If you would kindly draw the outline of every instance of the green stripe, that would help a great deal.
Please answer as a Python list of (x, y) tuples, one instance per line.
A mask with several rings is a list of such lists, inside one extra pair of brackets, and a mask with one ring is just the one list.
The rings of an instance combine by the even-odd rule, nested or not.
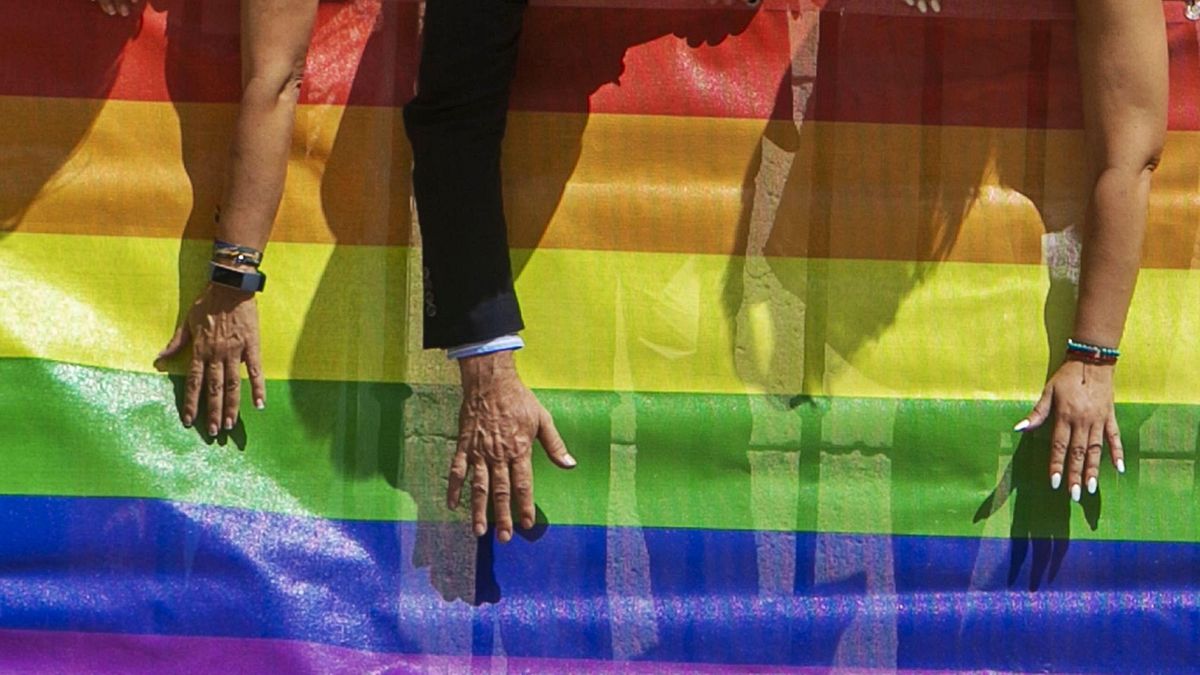
[[(1070, 518), (1070, 536), (1077, 538), (1196, 541), (1200, 510), (1194, 497), (1200, 405), (1119, 405), (1130, 473), (1120, 478), (1104, 463), (1101, 496), (1088, 510), (1069, 504), (1063, 492), (1050, 493), (1045, 479), (1045, 437), (1022, 439), (1006, 430), (1027, 411), (1028, 402), (870, 399), (818, 399), (758, 396), (540, 391), (580, 466), (574, 472), (559, 472), (537, 453), (538, 504), (552, 524), (787, 530), (1007, 537), (1014, 530), (1049, 536), (1062, 533), (1058, 522)], [(4, 430), (4, 469), (0, 474), (0, 494), (149, 497), (336, 518), (383, 520), (434, 520), (454, 517), (441, 506), (445, 469), (454, 441), (458, 393), (450, 387), (316, 381), (270, 382), (267, 411), (247, 410), (242, 433), (225, 445), (211, 444), (176, 423), (173, 383), (165, 377), (32, 360), (0, 359), (0, 428)], [(1008, 466), (1012, 468), (1012, 497), (987, 501)], [(1097, 527), (1093, 532), (1084, 514), (1098, 511)], [(976, 523), (979, 512), (995, 512)]]

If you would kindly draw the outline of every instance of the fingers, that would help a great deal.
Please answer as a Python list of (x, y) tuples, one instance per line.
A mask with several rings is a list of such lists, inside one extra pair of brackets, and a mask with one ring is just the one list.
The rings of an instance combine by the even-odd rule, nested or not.
[(130, 15), (132, 10), (132, 6), (137, 4), (138, 0), (98, 0), (99, 7), (107, 14), (111, 16), (119, 15), (124, 17)]
[(540, 411), (539, 421), (538, 438), (552, 462), (564, 469), (570, 469), (576, 466), (577, 462), (569, 453), (564, 442), (556, 429), (551, 414), (543, 407)]
[(1067, 471), (1068, 482), (1072, 499), (1076, 502), (1080, 501), (1082, 490), (1082, 474), (1086, 457), (1089, 431), (1086, 427), (1078, 425), (1072, 425), (1070, 435)]
[(449, 473), (447, 493), (447, 505), (448, 509), (454, 509), (459, 505), (461, 498), (461, 489), (466, 480), (468, 465), (468, 456), (465, 439), (460, 437), (456, 451), (451, 461)]
[(186, 322), (179, 327), (162, 351), (155, 358), (155, 366), (161, 369), (160, 362), (164, 360), (172, 358), (180, 352), (185, 345), (189, 342), (191, 337), (189, 329)]
[(1051, 390), (1048, 386), (1043, 392), (1030, 414), (1023, 419), (1014, 426), (1013, 430), (1017, 432), (1031, 431), (1038, 428), (1045, 422), (1049, 415), (1051, 408), (1052, 394)]
[(1051, 443), (1050, 464), (1049, 468), (1051, 487), (1056, 490), (1061, 486), (1070, 437), (1070, 426), (1058, 420), (1054, 426)]
[(1088, 494), (1095, 494), (1098, 488), (1099, 466), (1102, 453), (1102, 427), (1094, 424), (1088, 432), (1084, 472), (1084, 483)]
[(1104, 434), (1110, 448), (1112, 461), (1118, 473), (1122, 474), (1125, 473), (1125, 468), (1123, 444), (1120, 434), (1120, 430), (1115, 415), (1115, 411), (1110, 410), (1109, 414), (1104, 425)]
[(204, 362), (199, 358), (193, 357), (189, 367), (184, 390), (184, 400), (181, 421), (185, 427), (191, 427), (196, 417), (201, 389), (204, 377)]
[(246, 365), (251, 385), (254, 408), (261, 410), (265, 408), (265, 378), (261, 358), (261, 352), (259, 343), (255, 340), (248, 343), (243, 355), (243, 359)]
[(224, 384), (222, 417), (224, 430), (232, 430), (239, 414), (240, 398), (240, 359), (230, 359), (224, 363)]
[(511, 511), (511, 492), (508, 465), (502, 461), (491, 466), (491, 491), (497, 536), (502, 543), (510, 541), (512, 537), (513, 525)]
[(523, 453), (523, 457), (513, 462), (511, 469), (511, 475), (513, 494), (521, 528), (527, 530), (533, 527), (535, 521), (536, 511), (533, 495), (533, 477), (532, 464), (528, 453)]
[(478, 458), (473, 465), (471, 493), (473, 530), (476, 536), (481, 536), (485, 534), (487, 529), (487, 506), (489, 490), (489, 474), (487, 465), (483, 458)]
[(223, 408), (223, 395), (225, 386), (224, 377), (224, 365), (222, 361), (214, 359), (208, 363), (205, 368), (208, 422), (207, 427), (210, 436), (215, 436), (219, 433), (220, 419)]

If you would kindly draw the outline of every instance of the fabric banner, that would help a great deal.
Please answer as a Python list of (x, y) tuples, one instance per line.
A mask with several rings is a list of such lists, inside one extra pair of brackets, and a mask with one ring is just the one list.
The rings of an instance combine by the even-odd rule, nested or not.
[(1143, 268), (1127, 327), (1116, 387), (1128, 472), (1102, 465), (1099, 492), (1076, 502), (1048, 485), (1048, 435), (1011, 432), (1035, 400), (1070, 330), (1088, 186), (1070, 1), (1062, 0), (943, 0), (944, 13), (923, 15), (899, 0), (767, 0), (761, 8), (702, 0), (536, 0), (527, 13), (503, 165), (514, 270), (528, 329), (517, 367), (555, 419), (579, 467), (569, 474), (536, 457), (538, 525), (506, 545), (471, 534), (467, 513), (445, 508), (446, 472), (457, 434), (458, 374), (442, 353), (421, 351), (422, 274), (402, 109), (414, 92), (422, 9), (416, 1), (322, 1), (302, 94), (287, 187), (264, 267), (273, 279), (260, 301), (268, 404), (214, 439), (177, 422), (185, 359), (160, 374), (151, 364), (201, 286), (240, 92), (237, 0), (144, 0), (131, 18), (108, 18), (87, 0), (41, 0), (0, 7), (0, 670), (20, 672), (554, 672), (1185, 671), (1200, 667), (1200, 313), (1200, 33), (1179, 2), (1166, 2), (1171, 58), (1171, 104), (1166, 154), (1154, 180)]

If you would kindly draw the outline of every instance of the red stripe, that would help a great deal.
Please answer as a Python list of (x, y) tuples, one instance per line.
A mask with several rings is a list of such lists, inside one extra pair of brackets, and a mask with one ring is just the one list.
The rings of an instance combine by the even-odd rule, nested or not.
[[(1081, 124), (1071, 20), (1058, 0), (1038, 14), (1023, 0), (1007, 19), (980, 19), (980, 3), (947, 1), (945, 5), (967, 7), (975, 14), (929, 18), (909, 12), (863, 13), (873, 2), (829, 1), (817, 33), (796, 32), (796, 45), (789, 44), (787, 11), (731, 9), (645, 9), (536, 6), (529, 12), (513, 106), (519, 110), (791, 119), (793, 86), (804, 84), (789, 71), (790, 54), (816, 50), (818, 65), (805, 119), (878, 123), (935, 124), (1019, 128), (1078, 128)], [(235, 102), (239, 95), (237, 0), (160, 0), (137, 21), (106, 18), (85, 0), (42, 0), (9, 7), (0, 25), (0, 94), (100, 98), (152, 101)], [(411, 96), (416, 65), (417, 9), (412, 2), (362, 0), (322, 3), (304, 91), (305, 103), (401, 105)], [(1200, 45), (1195, 24), (1182, 19), (1177, 2), (1169, 5), (1172, 69), (1171, 129), (1200, 130)], [(898, 0), (889, 0), (886, 7), (904, 7)]]

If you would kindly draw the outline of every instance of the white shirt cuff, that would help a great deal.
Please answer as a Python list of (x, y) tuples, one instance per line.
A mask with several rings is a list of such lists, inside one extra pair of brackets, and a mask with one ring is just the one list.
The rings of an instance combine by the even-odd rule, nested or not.
[(525, 346), (522, 338), (516, 334), (509, 334), (485, 341), (462, 345), (447, 349), (447, 359), (454, 360), (504, 351), (510, 351), (519, 349)]

